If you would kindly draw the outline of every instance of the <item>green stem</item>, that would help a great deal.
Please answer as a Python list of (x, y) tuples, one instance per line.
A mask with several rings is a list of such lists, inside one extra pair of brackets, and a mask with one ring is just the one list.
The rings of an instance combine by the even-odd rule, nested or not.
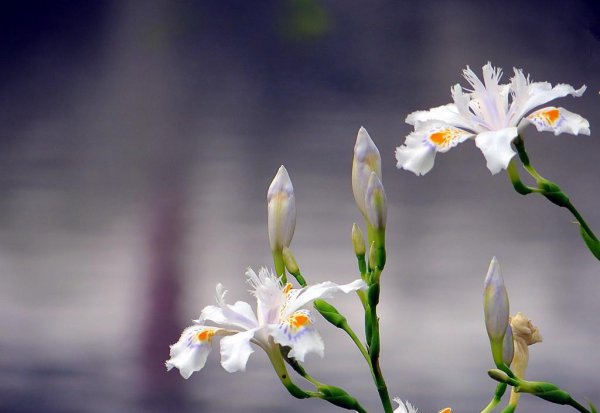
[(301, 399), (313, 397), (321, 397), (320, 393), (307, 391), (304, 390), (294, 384), (288, 374), (282, 355), (278, 349), (270, 349), (267, 352), (269, 358), (281, 382), (288, 391), (293, 397)]
[(582, 413), (592, 413), (582, 405), (575, 400), (571, 398), (570, 401), (569, 405)]
[(274, 264), (276, 274), (281, 277), (283, 284), (287, 284), (287, 279), (285, 271), (285, 264), (283, 259), (283, 255), (281, 250), (273, 250), (272, 253)]
[(488, 413), (492, 412), (497, 405), (498, 405), (501, 400), (502, 397), (506, 390), (507, 386), (507, 384), (503, 383), (499, 383), (497, 386), (493, 397), (489, 403), (481, 412), (482, 413)]
[[(380, 343), (379, 320), (377, 314), (377, 305), (379, 301), (379, 292), (380, 288), (379, 283), (370, 285), (368, 295), (369, 312), (370, 317), (371, 337), (369, 343), (370, 366), (384, 411), (387, 413), (393, 413), (393, 408), (385, 380), (381, 371), (379, 363), (380, 347)], [(377, 279), (379, 274), (373, 274), (374, 278)]]
[(538, 172), (531, 164), (529, 157), (525, 149), (524, 141), (520, 135), (513, 142), (517, 151), (518, 156), (522, 163), (524, 168), (537, 182), (538, 188), (533, 188), (525, 185), (521, 182), (515, 165), (512, 160), (507, 167), (507, 172), (516, 191), (522, 195), (526, 195), (532, 192), (539, 193), (556, 205), (563, 207), (569, 210), (580, 226), (583, 239), (590, 250), (600, 261), (600, 242), (592, 230), (583, 217), (571, 202), (569, 198), (556, 184), (542, 176)]

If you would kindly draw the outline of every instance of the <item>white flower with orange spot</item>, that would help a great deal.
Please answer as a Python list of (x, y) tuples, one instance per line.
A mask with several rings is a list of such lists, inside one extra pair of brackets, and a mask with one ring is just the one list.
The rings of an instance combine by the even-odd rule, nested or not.
[[(256, 314), (248, 303), (239, 301), (232, 305), (225, 303), (226, 292), (221, 284), (217, 285), (217, 306), (211, 305), (204, 308), (196, 324), (184, 330), (178, 342), (171, 346), (170, 359), (166, 361), (167, 369), (178, 368), (182, 376), (187, 379), (194, 372), (203, 368), (212, 346), (212, 340), (215, 335), (222, 336), (220, 344), (221, 364), (227, 372), (245, 371), (248, 358), (254, 351), (250, 343), (257, 345), (275, 358), (279, 351), (278, 345), (290, 347), (288, 356), (302, 362), (308, 353), (316, 353), (322, 357), (324, 353), (324, 344), (314, 325), (315, 320), (310, 311), (301, 307), (319, 298), (328, 298), (339, 292), (347, 293), (366, 288), (365, 281), (359, 280), (343, 285), (338, 285), (332, 282), (325, 282), (295, 290), (290, 283), (282, 285), (281, 279), (265, 268), (261, 268), (257, 275), (251, 268), (247, 270), (246, 275), (253, 288), (252, 292), (257, 301)], [(205, 325), (206, 322), (216, 323), (219, 327)]]
[(416, 111), (407, 116), (406, 122), (414, 126), (414, 131), (407, 136), (405, 143), (396, 149), (397, 167), (422, 175), (432, 169), (436, 152), (446, 152), (460, 143), (473, 138), (487, 160), (487, 167), (494, 174), (507, 167), (515, 152), (510, 143), (517, 137), (526, 126), (532, 124), (540, 131), (551, 131), (557, 135), (564, 132), (575, 135), (582, 134), (590, 135), (589, 122), (579, 115), (560, 107), (545, 107), (526, 116), (531, 110), (557, 98), (569, 95), (577, 97), (582, 95), (586, 89), (585, 85), (577, 90), (566, 84), (558, 84), (553, 87), (547, 82), (531, 82), (520, 69), (514, 69), (514, 76), (509, 84), (499, 84), (502, 71), (489, 63), (483, 67), (483, 80), (482, 82), (468, 66), (462, 73), (472, 89), (464, 91), (458, 83), (451, 90), (454, 103), (433, 108), (427, 111)]

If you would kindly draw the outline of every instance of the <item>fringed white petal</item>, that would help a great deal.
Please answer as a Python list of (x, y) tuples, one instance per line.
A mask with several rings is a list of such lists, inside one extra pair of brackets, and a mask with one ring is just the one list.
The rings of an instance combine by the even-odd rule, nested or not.
[(346, 294), (350, 292), (365, 289), (367, 286), (364, 281), (359, 279), (347, 284), (341, 285), (328, 281), (313, 285), (308, 286), (301, 289), (295, 289), (288, 292), (288, 301), (284, 309), (283, 317), (288, 316), (306, 304), (320, 298), (330, 298), (335, 294), (341, 292)]
[(531, 124), (535, 126), (538, 131), (547, 131), (552, 132), (556, 135), (563, 133), (567, 133), (575, 135), (581, 134), (590, 135), (589, 123), (586, 119), (579, 115), (569, 111), (561, 107), (546, 107), (534, 112), (526, 117), (519, 126), (520, 130), (524, 129), (527, 125)]
[(481, 150), (487, 162), (487, 166), (491, 173), (495, 174), (504, 169), (506, 169), (512, 157), (516, 154), (511, 146), (511, 142), (516, 138), (518, 133), (516, 127), (510, 127), (495, 131), (483, 132), (477, 135), (475, 139), (477, 147)]
[(264, 325), (277, 322), (279, 314), (279, 309), (286, 303), (286, 297), (282, 289), (281, 279), (268, 269), (262, 266), (257, 274), (250, 268), (247, 269), (246, 274), (249, 283), (255, 289), (251, 292), (257, 297), (257, 316), (259, 325)]
[(226, 304), (225, 297), (227, 292), (221, 284), (218, 284), (216, 288), (216, 295), (218, 306), (209, 305), (203, 309), (197, 322), (202, 323), (207, 320), (225, 326), (232, 326), (244, 329), (244, 330), (254, 328), (258, 325), (258, 321), (254, 312), (249, 304), (243, 301), (239, 301), (232, 305)]
[(204, 326), (192, 326), (185, 329), (182, 333), (178, 342), (171, 346), (170, 351), (170, 359), (165, 362), (168, 371), (174, 368), (179, 369), (180, 373), (183, 378), (188, 379), (192, 373), (201, 370), (205, 364), (212, 347), (212, 337), (222, 329)]
[(287, 346), (291, 348), (289, 356), (301, 362), (305, 361), (305, 356), (309, 353), (315, 353), (321, 357), (324, 355), (324, 344), (322, 338), (314, 327), (314, 318), (308, 310), (301, 310), (295, 312), (280, 323), (269, 325), (269, 333), (275, 342), (283, 346)]
[(461, 111), (458, 105), (462, 102), (461, 97), (467, 97), (467, 95), (463, 95), (459, 85), (457, 90), (453, 89), (453, 97), (456, 92), (455, 103), (443, 105), (426, 110), (413, 112), (406, 117), (406, 123), (415, 126), (415, 130), (419, 128), (421, 124), (430, 121), (438, 121), (457, 127), (470, 129), (473, 123), (469, 121), (468, 112)]
[(579, 97), (587, 90), (585, 85), (576, 90), (573, 86), (566, 84), (558, 84), (553, 87), (547, 82), (532, 82), (534, 83), (529, 83), (527, 87), (526, 98), (522, 97), (514, 102), (515, 103), (519, 102), (519, 106), (514, 108), (514, 113), (511, 119), (514, 124), (518, 123), (527, 112), (552, 100), (570, 95), (574, 97)]
[(403, 403), (401, 399), (396, 397), (396, 398), (393, 399), (394, 401), (400, 405), (395, 409), (393, 413), (417, 413), (418, 409), (413, 406), (412, 404), (407, 401), (406, 400), (406, 404)]
[(221, 366), (228, 372), (245, 371), (247, 362), (249, 357), (254, 351), (250, 343), (257, 329), (247, 330), (221, 339), (220, 348), (221, 346)]

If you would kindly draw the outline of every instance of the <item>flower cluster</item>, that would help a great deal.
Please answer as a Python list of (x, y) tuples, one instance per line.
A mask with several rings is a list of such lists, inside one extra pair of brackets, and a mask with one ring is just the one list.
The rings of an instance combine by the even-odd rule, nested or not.
[[(323, 383), (312, 377), (302, 365), (309, 353), (324, 357), (325, 344), (316, 327), (316, 313), (305, 307), (310, 303), (327, 322), (346, 333), (367, 363), (385, 413), (418, 413), (410, 402), (390, 397), (379, 361), (381, 348), (378, 309), (381, 287), (381, 276), (386, 263), (386, 233), (388, 202), (383, 184), (380, 152), (366, 130), (361, 126), (356, 139), (352, 167), (352, 188), (356, 204), (364, 219), (366, 239), (358, 224), (353, 223), (351, 238), (360, 278), (342, 285), (327, 281), (310, 285), (304, 278), (290, 247), (296, 226), (296, 205), (293, 185), (285, 166), (280, 167), (267, 192), (268, 235), (275, 271), (263, 267), (257, 272), (248, 267), (245, 274), (256, 302), (255, 307), (242, 300), (229, 305), (226, 300), (227, 292), (222, 284), (216, 285), (216, 305), (205, 306), (194, 324), (184, 329), (178, 341), (171, 346), (166, 366), (168, 370), (176, 368), (185, 380), (204, 367), (216, 337), (220, 338), (221, 365), (228, 372), (244, 371), (250, 356), (257, 347), (265, 351), (279, 379), (292, 396), (299, 398), (320, 398), (336, 406), (362, 413), (368, 412), (353, 396), (341, 388)], [(531, 166), (521, 135), (529, 124), (541, 131), (590, 135), (589, 124), (584, 118), (563, 108), (551, 106), (532, 111), (557, 97), (580, 96), (586, 89), (563, 84), (552, 87), (548, 82), (532, 82), (517, 68), (509, 84), (500, 84), (501, 70), (488, 64), (483, 67), (483, 82), (467, 67), (463, 74), (472, 89), (464, 90), (457, 84), (452, 89), (453, 103), (426, 111), (413, 112), (405, 120), (415, 128), (407, 137), (405, 144), (396, 150), (397, 166), (421, 175), (432, 169), (436, 152), (445, 152), (462, 142), (473, 138), (487, 160), (487, 167), (494, 174), (505, 168), (516, 190), (523, 195), (536, 192), (572, 212), (581, 228), (581, 234), (589, 249), (600, 261), (600, 242), (560, 188), (543, 177)], [(496, 256), (491, 261), (484, 283), (483, 300), (485, 324), (495, 368), (488, 371), (489, 376), (498, 382), (493, 398), (481, 413), (490, 413), (498, 406), (509, 384), (512, 392), (504, 412), (511, 413), (517, 409), (520, 393), (529, 393), (556, 404), (569, 405), (584, 413), (597, 413), (591, 402), (589, 411), (553, 383), (526, 381), (525, 375), (529, 361), (529, 346), (542, 341), (538, 328), (520, 311), (511, 317), (508, 294)], [(338, 294), (356, 292), (364, 311), (364, 339), (359, 338), (342, 313), (324, 299)], [(537, 181), (538, 188), (525, 186), (520, 180), (512, 159), (517, 152), (525, 170)], [(315, 391), (307, 391), (294, 383), (287, 372), (288, 366), (314, 387)], [(287, 275), (293, 276), (299, 287), (287, 281)], [(451, 413), (450, 407), (437, 413)], [(394, 410), (392, 400), (399, 404)]]

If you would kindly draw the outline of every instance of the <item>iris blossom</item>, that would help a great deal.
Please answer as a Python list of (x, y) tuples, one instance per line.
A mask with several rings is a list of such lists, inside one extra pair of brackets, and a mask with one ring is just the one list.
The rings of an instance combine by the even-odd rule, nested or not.
[(473, 138), (486, 159), (488, 168), (493, 175), (507, 167), (515, 153), (510, 143), (516, 138), (527, 125), (534, 125), (538, 131), (551, 131), (556, 135), (565, 132), (575, 135), (582, 134), (590, 135), (588, 120), (561, 107), (549, 106), (530, 112), (534, 109), (552, 100), (569, 95), (579, 97), (584, 93), (586, 86), (576, 89), (566, 84), (558, 84), (553, 87), (547, 82), (533, 82), (519, 69), (514, 68), (514, 75), (509, 84), (499, 84), (503, 72), (489, 63), (483, 67), (483, 82), (468, 66), (462, 73), (472, 89), (464, 89), (458, 83), (451, 88), (453, 103), (433, 108), (427, 111), (417, 111), (408, 115), (406, 122), (414, 126), (414, 131), (407, 136), (405, 143), (396, 149), (397, 167), (422, 175), (432, 169), (436, 152), (446, 152), (460, 143)]
[[(194, 372), (203, 368), (211, 348), (214, 336), (222, 336), (220, 344), (222, 366), (227, 372), (245, 371), (248, 358), (254, 351), (251, 342), (265, 350), (272, 360), (274, 356), (280, 358), (278, 345), (290, 347), (288, 356), (303, 362), (307, 353), (316, 353), (322, 357), (324, 353), (324, 344), (314, 325), (315, 320), (310, 311), (301, 307), (319, 298), (328, 298), (338, 292), (346, 293), (366, 288), (366, 284), (360, 279), (345, 285), (338, 285), (332, 282), (324, 282), (295, 290), (290, 283), (283, 285), (282, 280), (266, 268), (262, 268), (257, 275), (251, 268), (247, 270), (246, 275), (257, 301), (257, 313), (245, 302), (239, 301), (232, 305), (225, 303), (226, 289), (219, 283), (216, 289), (217, 305), (209, 305), (203, 309), (198, 320), (194, 320), (195, 324), (185, 329), (178, 342), (171, 346), (170, 357), (166, 362), (167, 369), (178, 368), (182, 376), (187, 379)], [(211, 322), (219, 326), (205, 325), (206, 322)]]

